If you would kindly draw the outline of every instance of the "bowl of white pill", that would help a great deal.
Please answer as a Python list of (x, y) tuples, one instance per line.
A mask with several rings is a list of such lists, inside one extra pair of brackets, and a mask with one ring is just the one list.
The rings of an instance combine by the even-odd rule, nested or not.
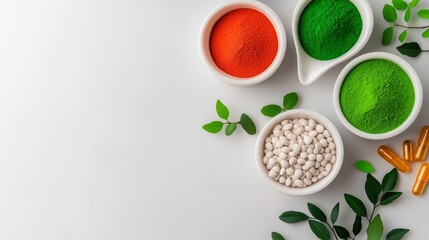
[(306, 195), (315, 193), (325, 188), (334, 180), (341, 168), (344, 155), (344, 149), (341, 136), (335, 126), (325, 117), (317, 112), (301, 109), (295, 109), (280, 114), (269, 121), (259, 134), (256, 146), (256, 163), (258, 171), (264, 180), (280, 192), (292, 195)]

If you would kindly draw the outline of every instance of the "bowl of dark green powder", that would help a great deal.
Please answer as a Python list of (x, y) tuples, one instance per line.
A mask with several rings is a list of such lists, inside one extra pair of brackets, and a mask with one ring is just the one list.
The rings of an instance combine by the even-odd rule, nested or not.
[(366, 0), (301, 0), (298, 4), (294, 12), (292, 27), (294, 40), (297, 51), (298, 71), (299, 79), (303, 85), (309, 85), (334, 66), (348, 59), (359, 52), (366, 44), (372, 33), (374, 23), (374, 19), (371, 7)]
[(418, 115), (422, 106), (423, 96), (422, 86), (418, 75), (411, 65), (401, 58), (392, 54), (381, 52), (375, 52), (362, 55), (349, 63), (341, 72), (334, 87), (334, 107), (339, 118), (346, 128), (355, 134), (366, 139), (379, 140), (390, 138), (399, 134), (408, 128), (414, 121)]

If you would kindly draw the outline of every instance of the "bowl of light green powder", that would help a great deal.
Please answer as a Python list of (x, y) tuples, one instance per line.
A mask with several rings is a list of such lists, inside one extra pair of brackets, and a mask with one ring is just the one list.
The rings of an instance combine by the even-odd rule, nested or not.
[(303, 85), (309, 85), (334, 66), (348, 59), (359, 52), (366, 44), (372, 33), (374, 22), (373, 12), (367, 0), (300, 0), (294, 12), (292, 26), (293, 36), (297, 51), (298, 71), (299, 79)]
[(401, 58), (392, 54), (381, 52), (375, 52), (362, 55), (349, 63), (341, 72), (335, 84), (333, 97), (335, 110), (340, 120), (344, 125), (348, 129), (355, 134), (366, 139), (378, 140), (390, 138), (399, 134), (405, 130), (414, 122), (420, 111), (423, 99), (423, 94), (421, 82), (418, 75), (411, 65)]

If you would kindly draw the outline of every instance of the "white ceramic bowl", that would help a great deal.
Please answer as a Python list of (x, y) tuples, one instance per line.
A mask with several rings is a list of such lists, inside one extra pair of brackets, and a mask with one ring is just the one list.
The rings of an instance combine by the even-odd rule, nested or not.
[[(256, 165), (259, 172), (264, 181), (282, 193), (293, 195), (306, 195), (315, 193), (325, 188), (333, 181), (340, 171), (343, 162), (344, 154), (344, 148), (341, 136), (335, 126), (324, 116), (316, 112), (303, 109), (296, 109), (294, 110), (290, 110), (280, 114), (275, 117), (268, 122), (259, 134), (256, 145)], [(325, 177), (312, 185), (302, 188), (296, 188), (288, 187), (272, 179), (268, 175), (268, 171), (262, 159), (263, 159), (265, 146), (265, 138), (270, 135), (275, 125), (286, 119), (294, 119), (296, 118), (305, 118), (312, 119), (321, 124), (330, 132), (336, 146), (336, 160), (330, 173)]]
[(372, 33), (374, 24), (374, 19), (372, 10), (367, 0), (350, 0), (357, 8), (362, 18), (362, 32), (356, 44), (347, 52), (341, 56), (335, 59), (324, 61), (318, 60), (308, 55), (302, 47), (300, 41), (298, 31), (299, 20), (304, 9), (312, 0), (300, 0), (294, 12), (292, 23), (293, 36), (297, 53), (298, 76), (301, 83), (305, 86), (311, 84), (326, 72), (333, 67), (357, 54), (367, 43)]
[[(340, 120), (346, 128), (355, 134), (363, 138), (374, 140), (381, 140), (393, 137), (401, 133), (411, 125), (419, 114), (422, 104), (423, 98), (423, 94), (421, 82), (419, 76), (413, 68), (408, 62), (397, 56), (389, 53), (381, 52), (373, 52), (358, 57), (345, 66), (339, 75), (334, 86), (333, 99), (335, 110)], [(389, 132), (378, 134), (373, 134), (365, 132), (356, 128), (347, 120), (342, 111), (340, 103), (340, 91), (345, 78), (354, 67), (363, 62), (371, 59), (382, 59), (390, 61), (401, 67), (409, 76), (413, 85), (415, 93), (415, 102), (411, 113), (405, 122), (397, 128)]]
[[(200, 52), (203, 60), (212, 72), (220, 79), (227, 83), (237, 85), (254, 85), (262, 82), (268, 79), (279, 67), (285, 55), (287, 42), (285, 30), (280, 18), (276, 15), (274, 11), (264, 4), (258, 1), (250, 0), (242, 0), (240, 1), (232, 1), (224, 4), (215, 9), (206, 19), (203, 25), (200, 33), (199, 46)], [(262, 13), (270, 20), (274, 27), (277, 34), (278, 42), (278, 52), (270, 66), (265, 71), (258, 75), (250, 78), (240, 78), (232, 76), (219, 69), (212, 59), (209, 46), (210, 36), (212, 29), (215, 24), (222, 16), (231, 11), (239, 8), (247, 8), (256, 10)]]

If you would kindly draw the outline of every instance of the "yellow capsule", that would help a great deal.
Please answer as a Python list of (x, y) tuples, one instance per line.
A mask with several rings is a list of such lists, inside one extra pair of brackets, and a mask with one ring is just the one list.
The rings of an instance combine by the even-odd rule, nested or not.
[(381, 157), (394, 166), (397, 170), (401, 172), (406, 173), (410, 170), (410, 167), (408, 163), (404, 161), (398, 156), (389, 148), (388, 147), (383, 145), (378, 148), (378, 153)]
[(421, 131), (419, 139), (417, 145), (414, 159), (417, 161), (424, 161), (426, 157), (429, 147), (429, 126), (424, 126)]
[(427, 163), (423, 163), (425, 164), (422, 164), (417, 175), (414, 185), (412, 189), (412, 193), (415, 195), (420, 195), (424, 192), (426, 185), (429, 180), (429, 164)]
[(403, 142), (403, 159), (405, 162), (412, 163), (414, 160), (414, 154), (413, 145), (411, 141), (409, 140), (407, 140)]

